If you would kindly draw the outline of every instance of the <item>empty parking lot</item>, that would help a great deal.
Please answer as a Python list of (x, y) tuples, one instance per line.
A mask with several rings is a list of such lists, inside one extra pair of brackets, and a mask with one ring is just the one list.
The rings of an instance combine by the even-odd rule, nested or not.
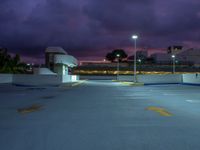
[(10, 85), (0, 85), (0, 145), (2, 150), (71, 150), (78, 150), (82, 149), (89, 150), (119, 150), (123, 149), (128, 150), (138, 149), (145, 150), (167, 150), (171, 149), (178, 150), (199, 150), (200, 146), (199, 140), (200, 134), (200, 86), (193, 86), (176, 84), (170, 85), (131, 86), (121, 83), (109, 81), (86, 81), (83, 84), (71, 87), (66, 86), (60, 87), (22, 87)]

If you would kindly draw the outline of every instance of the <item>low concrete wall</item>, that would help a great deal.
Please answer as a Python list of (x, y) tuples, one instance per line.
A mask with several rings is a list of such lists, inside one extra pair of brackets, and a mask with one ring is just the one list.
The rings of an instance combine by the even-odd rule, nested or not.
[(55, 75), (57, 74), (53, 72), (48, 68), (33, 68), (33, 70), (34, 74), (39, 75)]
[(79, 80), (79, 76), (77, 75), (71, 75), (71, 82), (75, 82)]
[(69, 75), (63, 75), (62, 78), (62, 82), (65, 83), (67, 82), (71, 82), (71, 76)]
[(21, 85), (30, 85), (34, 86), (41, 85), (58, 85), (62, 83), (71, 82), (75, 82), (79, 80), (79, 76), (75, 75), (67, 75), (63, 76), (59, 75), (43, 75), (21, 74), (0, 74), (0, 83), (11, 83)]
[(11, 74), (0, 74), (0, 83), (12, 83), (13, 79), (13, 75)]
[(14, 75), (13, 78), (13, 84), (22, 85), (30, 85), (34, 86), (41, 85), (58, 85), (62, 83), (62, 76), (54, 75)]
[(134, 76), (132, 75), (119, 75), (118, 80), (123, 81), (133, 81), (134, 80)]
[(117, 78), (116, 74), (115, 76), (103, 76), (105, 75), (99, 76), (97, 76), (93, 75), (95, 76), (87, 75), (80, 75), (80, 79), (83, 80), (116, 80)]
[[(181, 83), (182, 81), (182, 75), (180, 74), (171, 74), (169, 75), (137, 75), (137, 82), (141, 82), (147, 84), (151, 84), (156, 83), (154, 84), (159, 83), (157, 84), (162, 83)], [(120, 81), (133, 81), (134, 77), (135, 76), (130, 76), (120, 75), (119, 78)]]
[[(140, 82), (147, 84), (160, 83), (181, 83), (182, 81), (182, 75), (180, 74), (172, 74), (168, 75), (137, 75), (137, 81)], [(81, 79), (96, 80), (115, 80), (117, 79), (117, 76), (80, 76)], [(133, 81), (134, 77), (132, 74), (132, 76), (130, 75), (120, 75), (118, 78), (121, 81)]]
[(137, 78), (138, 82), (141, 82), (147, 84), (152, 84), (156, 83), (154, 84), (169, 83), (182, 83), (182, 75), (180, 74), (170, 74), (168, 75), (138, 75)]
[[(62, 83), (71, 82), (75, 82), (79, 80), (79, 76), (73, 75), (59, 76), (61, 75), (28, 75), (22, 74), (18, 75), (6, 74), (0, 74), (0, 83), (10, 83), (22, 85), (58, 85)], [(142, 82), (146, 84), (167, 83), (181, 83), (196, 84), (200, 84), (200, 74), (182, 74), (184, 75), (178, 74), (172, 74), (168, 75), (137, 75), (137, 80), (138, 82)], [(99, 80), (116, 80), (116, 76), (80, 76), (80, 79)], [(133, 81), (133, 76), (129, 76), (121, 75), (119, 76), (119, 80), (124, 81)]]
[(77, 82), (79, 80), (79, 76), (75, 75), (65, 75), (63, 76), (62, 77), (62, 81), (63, 83), (70, 82)]
[(192, 84), (200, 84), (200, 74), (185, 74), (181, 75), (183, 76), (183, 83)]

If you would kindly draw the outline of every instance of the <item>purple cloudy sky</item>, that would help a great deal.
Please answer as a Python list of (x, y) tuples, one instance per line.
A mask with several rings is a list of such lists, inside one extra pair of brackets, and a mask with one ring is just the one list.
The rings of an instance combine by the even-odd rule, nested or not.
[(139, 47), (147, 47), (150, 49), (162, 49), (174, 44), (178, 44), (187, 47), (200, 47), (200, 0), (0, 0), (0, 47), (8, 47), (11, 53), (19, 53), (27, 58), (32, 57), (38, 59), (42, 59), (45, 47), (50, 46), (62, 46), (70, 54), (82, 59), (102, 58), (107, 52), (115, 48), (123, 48), (129, 52), (132, 50), (133, 42), (131, 39), (131, 35), (135, 33), (139, 35), (138, 43)]

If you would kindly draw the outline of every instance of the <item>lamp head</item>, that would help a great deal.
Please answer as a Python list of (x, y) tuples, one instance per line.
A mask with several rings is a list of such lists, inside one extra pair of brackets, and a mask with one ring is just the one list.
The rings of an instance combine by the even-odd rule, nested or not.
[(133, 35), (132, 38), (133, 39), (138, 39), (138, 36), (137, 35)]

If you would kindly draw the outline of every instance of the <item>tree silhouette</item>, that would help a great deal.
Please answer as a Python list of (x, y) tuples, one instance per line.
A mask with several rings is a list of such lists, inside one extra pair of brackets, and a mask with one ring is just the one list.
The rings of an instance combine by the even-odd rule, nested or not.
[(114, 62), (115, 58), (115, 54), (114, 56), (113, 53), (109, 53), (106, 55), (106, 59), (112, 62)]
[(128, 55), (127, 55), (123, 49), (117, 49), (113, 50), (110, 54), (109, 52), (106, 56), (106, 59), (112, 62), (113, 62), (117, 59), (119, 59), (119, 61), (121, 61), (126, 58), (127, 58)]
[(17, 53), (13, 58), (7, 53), (7, 49), (5, 48), (1, 48), (0, 51), (0, 72), (3, 73), (24, 73), (25, 71), (26, 65), (25, 63), (21, 63), (20, 61), (20, 57)]

